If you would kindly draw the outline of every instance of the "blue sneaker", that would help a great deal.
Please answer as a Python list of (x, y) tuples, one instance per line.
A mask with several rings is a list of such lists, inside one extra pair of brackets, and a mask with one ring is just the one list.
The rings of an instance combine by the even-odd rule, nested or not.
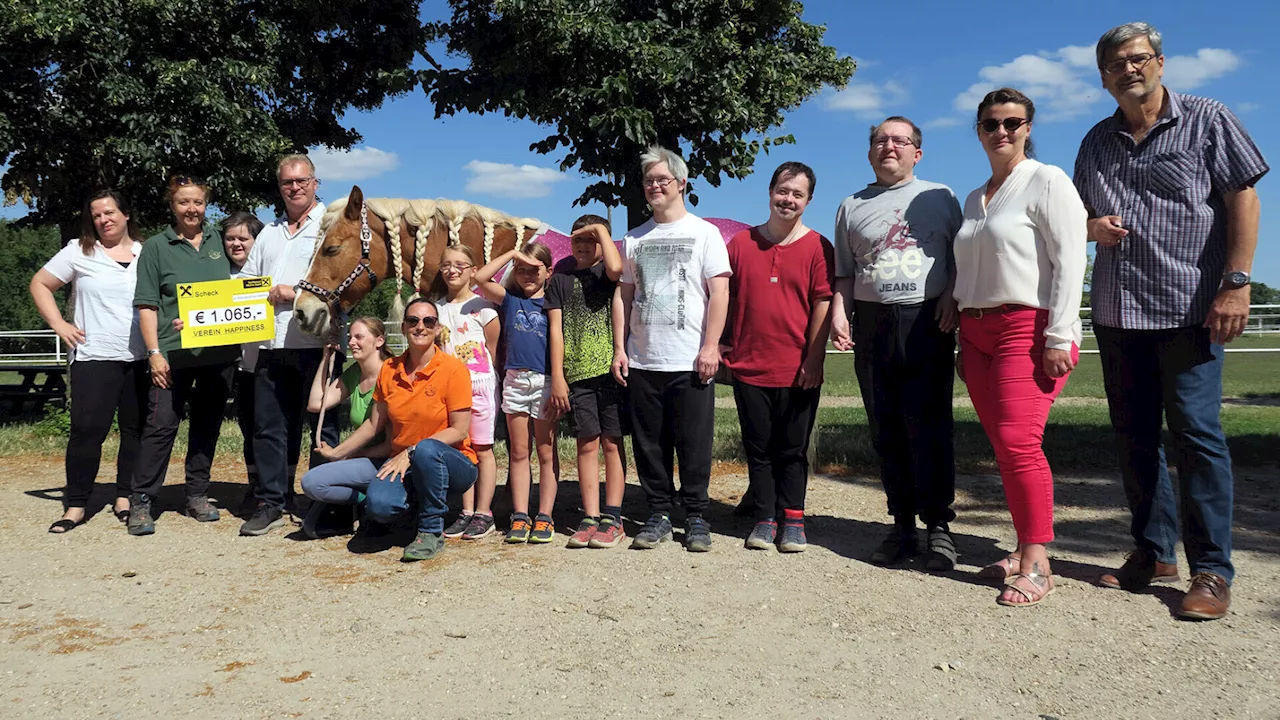
[(651, 549), (673, 538), (673, 530), (669, 517), (664, 513), (655, 513), (649, 517), (643, 528), (634, 538), (630, 546), (633, 549)]

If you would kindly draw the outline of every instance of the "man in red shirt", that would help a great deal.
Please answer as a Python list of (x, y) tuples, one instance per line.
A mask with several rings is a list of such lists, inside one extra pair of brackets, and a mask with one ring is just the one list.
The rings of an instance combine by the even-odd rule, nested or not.
[[(783, 553), (806, 550), (803, 512), (808, 473), (807, 451), (819, 400), (830, 320), (834, 248), (828, 240), (802, 223), (802, 215), (812, 197), (816, 179), (811, 167), (788, 161), (775, 170), (770, 182), (770, 218), (765, 224), (738, 233), (730, 242), (730, 299), (723, 357), (734, 378), (733, 385), (749, 472), (749, 497), (753, 499), (756, 524), (746, 542), (747, 548), (767, 550), (776, 542)], [(778, 520), (784, 521), (780, 539), (778, 533)]]

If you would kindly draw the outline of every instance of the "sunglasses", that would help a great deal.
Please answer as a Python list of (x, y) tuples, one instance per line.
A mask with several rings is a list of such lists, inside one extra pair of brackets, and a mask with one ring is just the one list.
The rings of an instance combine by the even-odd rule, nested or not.
[(204, 180), (195, 176), (183, 175), (177, 175), (172, 178), (173, 183), (179, 187), (192, 185), (199, 186), (203, 186), (206, 184)]
[(1011, 134), (1015, 132), (1022, 126), (1031, 122), (1025, 118), (1010, 117), (1002, 120), (998, 120), (989, 118), (980, 121), (979, 125), (982, 130), (987, 133), (995, 133), (999, 127), (1003, 127), (1007, 133)]
[(418, 316), (405, 316), (403, 321), (405, 326), (411, 328), (418, 326), (420, 323), (426, 329), (430, 330), (435, 328), (439, 325), (439, 321), (438, 317), (432, 316), (416, 317)]

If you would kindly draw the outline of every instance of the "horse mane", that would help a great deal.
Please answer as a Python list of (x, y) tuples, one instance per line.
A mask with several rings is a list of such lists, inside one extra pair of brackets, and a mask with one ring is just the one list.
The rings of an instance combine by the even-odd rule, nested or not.
[[(495, 230), (499, 226), (510, 228), (516, 234), (517, 248), (523, 239), (524, 231), (531, 228), (540, 233), (548, 227), (535, 218), (520, 218), (483, 206), (461, 200), (437, 199), (364, 198), (365, 205), (385, 223), (391, 248), (392, 267), (401, 267), (403, 260), (400, 226), (401, 220), (414, 231), (413, 281), (415, 298), (421, 291), (421, 277), (424, 266), (424, 254), (428, 237), (437, 224), (448, 229), (448, 245), (459, 245), (461, 226), (468, 219), (474, 219), (484, 227), (483, 264), (490, 262)], [(323, 238), (347, 206), (347, 198), (342, 198), (327, 205), (317, 238), (317, 252)], [(397, 289), (391, 312), (393, 318), (402, 316), (403, 310), (402, 290), (403, 280), (397, 271), (396, 276)]]

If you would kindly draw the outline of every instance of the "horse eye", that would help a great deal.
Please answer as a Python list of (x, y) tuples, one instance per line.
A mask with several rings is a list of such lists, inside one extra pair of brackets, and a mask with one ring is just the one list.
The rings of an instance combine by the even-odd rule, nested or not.
[(337, 245), (332, 245), (326, 246), (323, 250), (323, 254), (329, 257), (336, 256), (341, 250), (341, 244)]

